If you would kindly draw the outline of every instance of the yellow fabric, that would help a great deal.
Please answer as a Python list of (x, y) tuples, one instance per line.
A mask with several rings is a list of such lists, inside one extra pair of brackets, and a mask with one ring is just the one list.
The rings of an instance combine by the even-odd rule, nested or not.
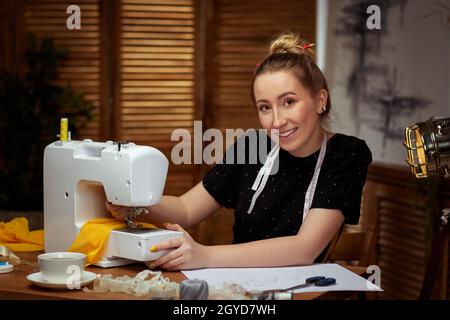
[[(126, 224), (118, 221), (112, 218), (98, 218), (87, 221), (82, 227), (79, 234), (67, 251), (84, 253), (87, 257), (86, 261), (88, 265), (98, 262), (102, 258), (111, 230), (126, 227)], [(142, 224), (148, 228), (154, 228), (154, 226), (150, 224)]]
[(44, 250), (44, 230), (41, 229), (30, 232), (27, 219), (23, 217), (19, 217), (7, 222), (0, 222), (0, 245), (6, 246), (11, 250), (15, 252), (27, 252), (40, 251)]

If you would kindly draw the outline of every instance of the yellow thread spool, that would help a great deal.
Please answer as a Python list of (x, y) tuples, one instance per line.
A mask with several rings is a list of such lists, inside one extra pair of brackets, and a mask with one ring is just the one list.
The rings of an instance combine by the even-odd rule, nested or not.
[(68, 119), (66, 118), (61, 118), (60, 127), (60, 140), (63, 141), (68, 141)]

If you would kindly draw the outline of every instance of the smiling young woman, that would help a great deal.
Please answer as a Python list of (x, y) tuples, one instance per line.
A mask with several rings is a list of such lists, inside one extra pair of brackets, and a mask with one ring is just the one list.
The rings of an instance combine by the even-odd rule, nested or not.
[[(281, 148), (298, 157), (304, 157), (309, 155), (320, 148), (323, 135), (323, 126), (331, 108), (331, 103), (325, 78), (313, 59), (314, 53), (311, 49), (313, 45), (308, 43), (295, 34), (283, 34), (271, 43), (270, 54), (256, 69), (252, 83), (252, 96), (258, 111), (259, 119), (262, 127), (268, 130), (277, 129), (279, 133), (279, 142)], [(328, 137), (333, 136), (329, 132)]]
[(274, 72), (267, 72), (259, 75), (254, 82), (254, 92), (259, 119), (262, 127), (270, 132), (275, 128), (278, 132), (279, 144), (281, 148), (289, 152), (294, 156), (305, 157), (318, 150), (320, 147), (324, 131), (321, 126), (320, 113), (326, 103), (328, 94), (323, 88), (316, 97), (313, 97), (308, 89), (305, 88), (292, 71), (287, 71), (281, 70)]
[[(164, 196), (159, 204), (149, 208), (149, 214), (143, 217), (144, 221), (156, 224), (171, 222), (165, 225), (166, 229), (184, 231), (185, 237), (157, 244), (152, 250), (174, 249), (152, 263), (152, 267), (161, 267), (168, 270), (213, 267), (257, 267), (303, 265), (321, 260), (330, 242), (344, 223), (358, 224), (362, 191), (366, 179), (368, 167), (372, 160), (371, 152), (364, 141), (355, 137), (326, 131), (326, 122), (331, 106), (326, 80), (312, 58), (311, 46), (294, 34), (283, 34), (272, 43), (269, 55), (257, 66), (252, 83), (252, 94), (261, 126), (267, 130), (269, 136), (279, 141), (268, 154), (265, 164), (217, 163), (207, 174), (200, 183), (180, 197)], [(184, 229), (202, 221), (222, 206), (235, 209), (234, 239), (232, 245), (205, 246), (194, 241)], [(130, 210), (126, 207), (114, 206), (107, 203), (108, 210), (119, 220), (123, 220)], [(273, 173), (273, 162), (278, 161), (278, 170)], [(249, 149), (259, 147), (255, 145), (247, 145)], [(237, 143), (229, 149), (235, 150)]]

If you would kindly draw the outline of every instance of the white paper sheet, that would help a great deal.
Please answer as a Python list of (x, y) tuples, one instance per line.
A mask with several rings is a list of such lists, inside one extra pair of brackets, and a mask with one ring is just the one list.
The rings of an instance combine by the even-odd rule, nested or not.
[(383, 291), (382, 289), (369, 281), (337, 264), (317, 264), (309, 266), (270, 268), (217, 268), (183, 271), (187, 278), (192, 279), (199, 279), (207, 281), (209, 286), (220, 286), (226, 283), (233, 283), (241, 285), (248, 291), (255, 290), (263, 290), (284, 289), (293, 286), (305, 283), (306, 278), (317, 276), (331, 277), (336, 279), (336, 284), (325, 287), (310, 286), (306, 288), (298, 289), (294, 293), (307, 292), (336, 291)]

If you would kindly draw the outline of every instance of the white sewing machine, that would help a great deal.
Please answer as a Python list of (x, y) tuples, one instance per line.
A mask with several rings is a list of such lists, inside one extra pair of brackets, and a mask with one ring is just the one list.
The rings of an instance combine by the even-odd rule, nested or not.
[[(139, 146), (132, 143), (115, 144), (111, 141), (103, 143), (86, 140), (82, 141), (55, 141), (46, 147), (44, 153), (44, 214), (45, 252), (65, 251), (69, 248), (85, 222), (94, 218), (113, 217), (107, 211), (105, 205), (106, 199), (114, 204), (136, 207), (153, 205), (160, 202), (164, 188), (168, 167), (168, 160), (159, 150), (146, 146)], [(104, 257), (97, 265), (103, 267), (119, 266), (138, 261), (144, 262), (154, 260), (169, 251), (150, 252), (150, 248), (162, 241), (182, 236), (181, 232), (158, 229), (137, 229), (125, 228), (111, 231)]]

